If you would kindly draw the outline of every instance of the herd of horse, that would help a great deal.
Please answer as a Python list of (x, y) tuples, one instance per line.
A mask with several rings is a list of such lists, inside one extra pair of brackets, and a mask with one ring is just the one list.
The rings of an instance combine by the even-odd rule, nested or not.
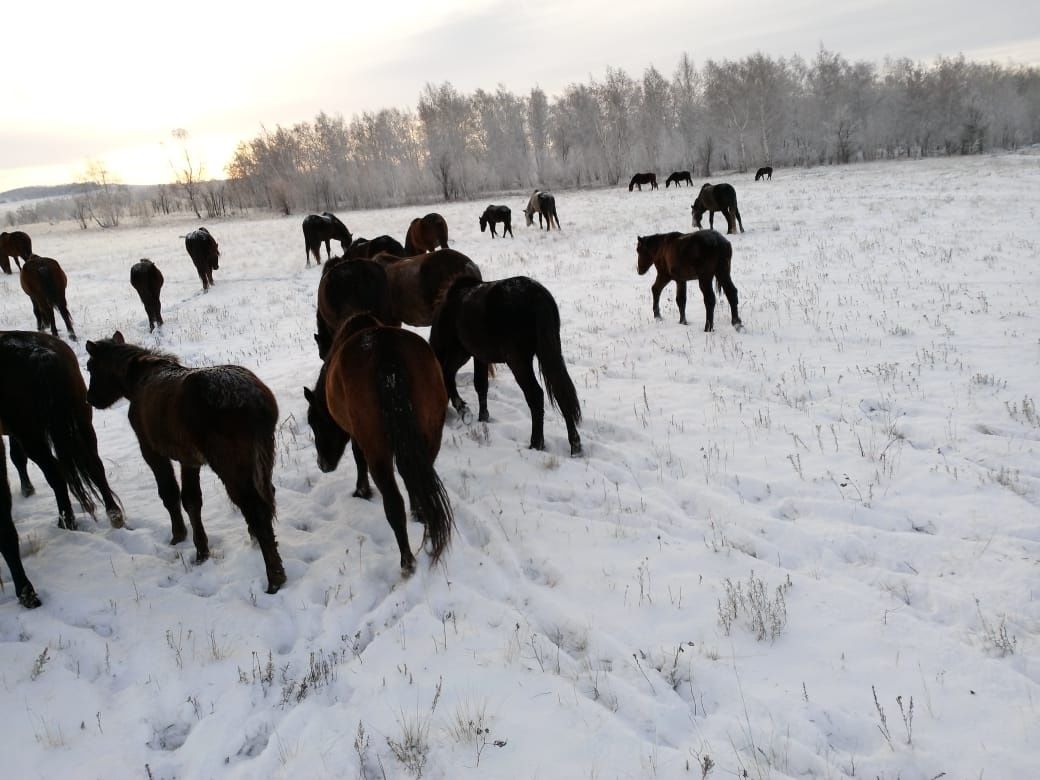
[[(449, 403), (464, 421), (470, 412), (455, 383), (458, 370), (472, 358), (479, 422), (490, 421), (486, 395), (494, 363), (506, 364), (524, 395), (531, 417), (530, 448), (544, 449), (545, 396), (564, 418), (571, 456), (581, 455), (581, 403), (563, 357), (560, 310), (549, 289), (525, 275), (487, 281), (472, 258), (448, 247), (448, 225), (440, 214), (429, 214), (411, 221), (403, 245), (389, 235), (356, 239), (336, 216), (328, 212), (303, 219), (306, 260), (321, 264), (321, 243), (327, 255), (317, 287), (315, 340), (322, 365), (314, 386), (303, 389), (320, 470), (333, 471), (350, 443), (358, 472), (354, 497), (372, 498), (369, 475), (382, 496), (384, 513), (399, 545), (402, 574), (414, 572), (415, 560), (407, 537), (405, 504), (393, 472), (401, 475), (414, 519), (421, 523), (435, 563), (450, 544), (454, 518), (449, 497), (434, 467)], [(171, 354), (128, 343), (122, 333), (86, 342), (88, 386), (72, 349), (58, 338), (53, 309), (62, 315), (70, 341), (76, 338), (65, 298), (66, 277), (57, 261), (35, 255), (26, 233), (2, 234), (3, 270), (15, 256), (23, 289), (31, 298), (38, 331), (0, 331), (0, 432), (8, 438), (23, 497), (35, 492), (26, 469), (28, 459), (38, 465), (55, 494), (60, 527), (76, 528), (69, 494), (93, 517), (100, 499), (113, 527), (125, 527), (123, 506), (109, 485), (98, 452), (91, 414), (127, 398), (129, 421), (171, 521), (171, 545), (187, 539), (186, 512), (199, 564), (210, 556), (202, 519), (201, 466), (215, 471), (261, 550), (271, 594), (287, 581), (274, 534), (275, 494), (272, 478), (278, 405), (270, 389), (252, 372), (240, 366), (187, 367)], [(705, 331), (714, 330), (715, 289), (726, 294), (734, 327), (739, 328), (737, 289), (731, 279), (732, 244), (713, 229), (700, 229), (700, 215), (722, 211), (733, 234), (735, 222), (743, 229), (732, 185), (704, 185), (693, 207), (696, 232), (640, 236), (637, 240), (637, 272), (643, 275), (654, 265), (653, 315), (660, 320), (659, 296), (668, 282), (676, 282), (680, 323), (686, 324), (686, 283), (697, 280), (706, 311)], [(11, 573), (18, 602), (30, 609), (41, 603), (22, 565), (14, 523), (4, 441), (0, 435), (0, 551)], [(150, 331), (163, 324), (160, 296), (164, 276), (153, 262), (145, 258), (131, 266), (130, 281), (146, 311)], [(220, 255), (218, 244), (205, 227), (184, 236), (186, 249), (207, 292)], [(553, 194), (535, 189), (524, 210), (527, 224), (560, 228)], [(500, 223), (512, 237), (510, 208), (490, 205), (479, 218), (481, 232)], [(428, 341), (400, 325), (430, 326)], [(330, 254), (332, 240), (340, 242), (341, 256)], [(534, 371), (537, 357), (545, 391)]]

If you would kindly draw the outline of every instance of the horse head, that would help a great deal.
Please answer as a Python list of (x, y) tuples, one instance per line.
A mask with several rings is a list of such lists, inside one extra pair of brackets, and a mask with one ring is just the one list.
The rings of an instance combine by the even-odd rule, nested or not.
[(341, 429), (333, 419), (328, 408), (326, 394), (326, 367), (322, 366), (314, 390), (304, 387), (304, 396), (308, 403), (307, 419), (314, 436), (319, 469), (326, 474), (336, 469), (349, 441), (349, 435)]

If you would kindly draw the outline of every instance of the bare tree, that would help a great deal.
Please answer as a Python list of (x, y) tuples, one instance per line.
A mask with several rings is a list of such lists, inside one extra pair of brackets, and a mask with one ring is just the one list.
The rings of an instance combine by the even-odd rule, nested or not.
[(199, 207), (201, 199), (201, 181), (204, 175), (204, 167), (202, 163), (194, 163), (187, 145), (188, 132), (182, 128), (173, 129), (170, 134), (181, 144), (183, 160), (179, 166), (175, 166), (171, 160), (171, 166), (174, 170), (176, 184), (181, 188), (197, 218), (202, 219)]

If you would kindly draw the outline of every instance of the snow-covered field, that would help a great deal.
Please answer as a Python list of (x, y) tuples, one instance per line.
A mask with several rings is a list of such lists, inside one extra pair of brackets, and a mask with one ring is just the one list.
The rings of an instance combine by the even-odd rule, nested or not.
[[(71, 224), (30, 228), (37, 252), (60, 259), (70, 277), (69, 302), (81, 339), (104, 337), (119, 327), (129, 340), (175, 352), (188, 364), (241, 363), (273, 388), (280, 405), (277, 532), (289, 584), (268, 597), (261, 557), (213, 473), (203, 470), (204, 518), (214, 556), (198, 567), (190, 541), (171, 549), (168, 518), (127, 422), (125, 402), (94, 415), (102, 456), (133, 531), (81, 519), (81, 532), (59, 530), (53, 498), (35, 466), (36, 497), (13, 500), (27, 570), (45, 604), (33, 612), (18, 607), (8, 575), (0, 601), (0, 745), (6, 777), (268, 777), (593, 778), (700, 777), (1027, 778), (1040, 768), (1040, 417), (1034, 402), (1040, 386), (1040, 156), (1011, 155), (778, 172), (771, 183), (733, 176), (747, 233), (731, 237), (744, 331), (734, 332), (721, 300), (713, 334), (704, 334), (700, 292), (690, 289), (690, 327), (679, 326), (672, 285), (662, 297), (663, 322), (652, 320), (648, 277), (635, 275), (636, 235), (689, 227), (693, 190), (557, 192), (563, 232), (547, 234), (522, 225), (523, 195), (511, 198), (517, 238), (491, 241), (476, 224), (487, 201), (433, 206), (448, 218), (453, 247), (473, 257), (488, 280), (523, 273), (544, 282), (560, 304), (564, 353), (584, 407), (584, 457), (570, 459), (562, 418), (547, 410), (545, 452), (528, 451), (529, 413), (507, 370), (491, 380), (491, 424), (465, 424), (450, 410), (437, 467), (455, 507), (457, 531), (444, 565), (400, 579), (397, 548), (379, 502), (351, 498), (355, 469), (348, 455), (333, 475), (318, 472), (302, 394), (320, 368), (312, 336), (318, 269), (304, 267), (300, 216), (208, 224), (223, 250), (215, 288), (204, 296), (179, 236), (198, 223), (183, 221), (84, 233)], [(128, 279), (130, 264), (147, 255), (165, 272), (164, 329), (153, 337)], [(402, 234), (416, 208), (339, 214), (356, 235)], [(31, 307), (14, 277), (0, 277), (0, 328), (33, 328)], [(475, 405), (469, 366), (459, 374), (463, 396)]]

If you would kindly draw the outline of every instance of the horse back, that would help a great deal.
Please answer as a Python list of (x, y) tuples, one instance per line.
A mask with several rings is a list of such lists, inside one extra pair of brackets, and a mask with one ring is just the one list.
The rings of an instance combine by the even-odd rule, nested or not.
[(678, 236), (666, 248), (666, 257), (672, 277), (681, 280), (702, 279), (706, 274), (709, 278), (720, 268), (728, 269), (732, 255), (732, 247), (729, 241), (719, 232), (709, 229), (705, 229)]

